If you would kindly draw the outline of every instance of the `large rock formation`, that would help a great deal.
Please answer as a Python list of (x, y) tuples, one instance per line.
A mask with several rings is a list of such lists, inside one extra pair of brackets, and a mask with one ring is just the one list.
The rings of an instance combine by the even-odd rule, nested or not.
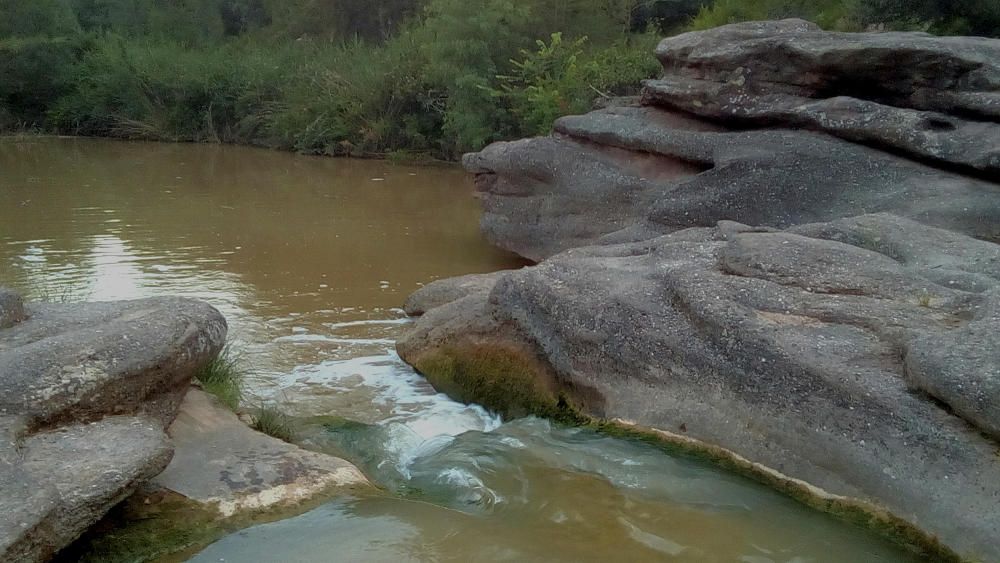
[(186, 299), (151, 299), (132, 302), (25, 306), (14, 293), (0, 289), (0, 403), (0, 559), (6, 561), (44, 561), (73, 540), (112, 507), (168, 466), (173, 451), (164, 429), (172, 422), (193, 374), (221, 351), (228, 327), (220, 313), (206, 304)]
[[(820, 32), (813, 25), (795, 20), (730, 26), (666, 39), (657, 50), (668, 71), (663, 79), (647, 83), (642, 107), (617, 107), (557, 121), (554, 136), (494, 145), (465, 158), (464, 165), (474, 174), (484, 203), (483, 231), (496, 244), (536, 261), (580, 245), (640, 239), (692, 226), (712, 226), (718, 219), (778, 227), (876, 212), (890, 212), (988, 240), (1000, 241), (1000, 187), (988, 180), (1000, 178), (1000, 40), (934, 37), (921, 34), (839, 34)], [(971, 175), (952, 173), (952, 169), (971, 171)]]
[(1000, 561), (1000, 460), (1000, 245), (1000, 165), (1000, 41), (910, 34), (834, 34), (796, 20), (735, 25), (666, 39), (657, 50), (667, 74), (648, 83), (640, 105), (624, 104), (556, 122), (554, 136), (494, 145), (465, 159), (484, 201), (483, 231), (498, 245), (542, 263), (524, 270), (430, 284), (408, 300), (410, 313), (426, 313), (398, 346), (400, 354), (446, 392), (510, 413), (579, 413), (598, 418), (615, 418), (688, 436), (842, 495), (886, 508), (964, 556)]

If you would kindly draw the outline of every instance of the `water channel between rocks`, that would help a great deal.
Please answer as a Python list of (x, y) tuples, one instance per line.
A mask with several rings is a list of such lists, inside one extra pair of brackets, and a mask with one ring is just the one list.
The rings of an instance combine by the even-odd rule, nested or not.
[(191, 561), (632, 561), (645, 560), (773, 562), (908, 561), (916, 559), (885, 540), (816, 512), (759, 485), (696, 460), (670, 455), (647, 445), (529, 419), (506, 422), (478, 407), (459, 404), (437, 393), (394, 354), (394, 341), (409, 321), (398, 307), (420, 284), (450, 276), (519, 266), (518, 261), (481, 241), (470, 181), (460, 169), (304, 157), (249, 148), (24, 137), (0, 139), (0, 281), (41, 300), (112, 300), (171, 294), (201, 298), (218, 307), (228, 318), (235, 347), (252, 370), (251, 401), (275, 401), (290, 414), (307, 421), (300, 434), (307, 447), (348, 457), (391, 494), (336, 500), (300, 516), (238, 532), (205, 549)]

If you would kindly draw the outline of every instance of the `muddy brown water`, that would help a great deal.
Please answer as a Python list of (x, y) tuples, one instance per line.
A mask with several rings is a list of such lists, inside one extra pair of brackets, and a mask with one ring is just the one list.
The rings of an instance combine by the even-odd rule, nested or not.
[(300, 434), (308, 447), (349, 457), (390, 494), (342, 498), (302, 515), (227, 536), (194, 557), (192, 561), (715, 561), (764, 562), (915, 561), (915, 556), (884, 539), (808, 509), (768, 489), (699, 461), (667, 454), (650, 446), (532, 419), (504, 421), (477, 406), (459, 404), (437, 393), (394, 355), (394, 340), (409, 322), (399, 307), (410, 292), (435, 278), (521, 266), (520, 261), (487, 245), (477, 232), (478, 210), (468, 177), (455, 167), (412, 167), (379, 162), (311, 158), (250, 148), (23, 137), (0, 139), (0, 281), (36, 298), (61, 301), (126, 299), (175, 293), (207, 300), (226, 314), (239, 358), (251, 371), (246, 401), (274, 403), (304, 421)]

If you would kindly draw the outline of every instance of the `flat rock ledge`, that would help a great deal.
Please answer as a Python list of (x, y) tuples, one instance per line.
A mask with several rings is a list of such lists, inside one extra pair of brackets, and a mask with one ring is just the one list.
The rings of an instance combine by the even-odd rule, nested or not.
[(1000, 561), (1000, 244), (1000, 40), (938, 37), (917, 33), (845, 34), (824, 32), (804, 21), (741, 23), (668, 38), (656, 49), (665, 75), (646, 84), (642, 97), (557, 121), (551, 136), (492, 145), (464, 158), (485, 207), (481, 230), (495, 244), (540, 264), (521, 270), (434, 282), (409, 298), (406, 309), (421, 318), (398, 344), (399, 353), (442, 391), (514, 416), (530, 413), (573, 419), (620, 420), (718, 450), (908, 523), (937, 555)]
[(308, 451), (251, 429), (214, 397), (198, 389), (190, 389), (182, 404), (179, 415), (168, 431), (175, 447), (174, 458), (168, 467), (150, 482), (153, 487), (172, 491), (200, 504), (216, 510), (221, 518), (228, 518), (242, 512), (284, 508), (312, 499), (333, 489), (354, 488), (370, 488), (371, 484), (358, 468), (346, 461), (329, 455)]
[(0, 561), (47, 561), (115, 506), (168, 466), (174, 451), (164, 429), (172, 422), (193, 374), (218, 354), (223, 347), (227, 329), (225, 321), (216, 309), (197, 301), (167, 298), (115, 303), (65, 304), (25, 304), (14, 292), (0, 289), (0, 384), (5, 392), (0, 397)]

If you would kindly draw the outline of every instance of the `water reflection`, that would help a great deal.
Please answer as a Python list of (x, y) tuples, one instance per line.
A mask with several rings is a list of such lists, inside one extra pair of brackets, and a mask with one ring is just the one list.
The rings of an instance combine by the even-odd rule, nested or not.
[[(451, 167), (407, 167), (375, 162), (335, 161), (237, 147), (163, 144), (26, 137), (0, 139), (0, 280), (34, 297), (57, 300), (124, 299), (173, 293), (206, 299), (226, 314), (234, 336), (263, 386), (296, 366), (332, 357), (349, 358), (368, 336), (334, 346), (292, 344), (284, 340), (319, 340), (329, 325), (392, 315), (407, 293), (435, 278), (519, 265), (517, 261), (485, 244), (478, 234), (477, 207), (463, 172)], [(379, 344), (386, 344), (392, 336), (379, 336)]]

